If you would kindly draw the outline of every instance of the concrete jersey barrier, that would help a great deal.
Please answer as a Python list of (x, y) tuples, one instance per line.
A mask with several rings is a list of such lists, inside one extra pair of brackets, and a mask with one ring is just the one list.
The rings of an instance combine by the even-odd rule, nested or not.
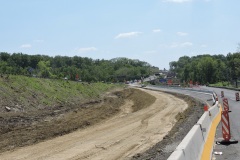
[[(198, 121), (192, 128), (177, 147), (167, 160), (197, 160), (201, 159), (204, 146), (207, 140), (212, 124), (213, 121), (219, 113), (220, 110), (218, 104), (217, 97), (216, 93), (212, 92), (212, 96), (214, 104), (211, 108), (202, 115)], [(156, 90), (161, 90), (159, 87), (159, 89), (148, 87), (146, 88)], [(212, 147), (211, 151), (211, 153), (213, 149)], [(211, 157), (208, 158), (211, 159)]]
[(214, 106), (209, 109), (209, 111), (205, 112), (201, 117), (199, 120), (192, 128), (182, 141), (177, 147), (173, 153), (172, 153), (168, 159), (169, 160), (196, 160), (200, 159), (202, 154), (203, 148), (207, 138), (209, 132), (211, 128), (212, 122), (218, 114), (219, 112), (218, 102), (216, 102)]
[(210, 119), (211, 117), (211, 122), (214, 118), (215, 120), (215, 118), (219, 112), (219, 104), (217, 101), (216, 104), (212, 107), (209, 109), (209, 111), (211, 114)]
[(185, 160), (185, 157), (184, 150), (175, 150), (167, 160)]
[(200, 127), (201, 127), (204, 139), (205, 141), (208, 135), (209, 130), (211, 127), (211, 123), (214, 118), (215, 118), (219, 111), (218, 104), (218, 102), (216, 102), (215, 105), (210, 108), (209, 111), (205, 112), (204, 113), (200, 118), (196, 124), (200, 125)]
[(202, 133), (204, 141), (206, 141), (208, 134), (208, 132), (211, 126), (211, 119), (209, 115), (209, 112), (205, 112), (201, 117), (197, 123), (197, 125), (199, 125), (202, 131)]
[(199, 150), (201, 150), (203, 146), (204, 142), (201, 129), (199, 125), (194, 125), (187, 135), (185, 137), (181, 143), (180, 143), (176, 149), (177, 150), (182, 150), (184, 153), (184, 159), (187, 160), (196, 160), (200, 158), (201, 157), (201, 153), (200, 155)]

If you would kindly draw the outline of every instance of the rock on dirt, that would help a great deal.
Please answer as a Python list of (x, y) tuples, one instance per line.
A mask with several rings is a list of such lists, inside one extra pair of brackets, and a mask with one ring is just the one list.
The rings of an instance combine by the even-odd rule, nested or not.
[(5, 108), (7, 112), (10, 112), (11, 110), (11, 108), (6, 106)]

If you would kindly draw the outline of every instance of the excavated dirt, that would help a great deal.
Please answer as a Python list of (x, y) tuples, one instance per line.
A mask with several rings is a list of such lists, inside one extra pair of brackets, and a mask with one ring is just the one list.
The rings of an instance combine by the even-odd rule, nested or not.
[(50, 109), (42, 109), (36, 112), (20, 113), (2, 113), (0, 116), (0, 125), (1, 129), (0, 142), (1, 159), (14, 159), (18, 160), (33, 159), (120, 159), (167, 159), (172, 152), (191, 128), (197, 121), (203, 113), (200, 103), (188, 97), (176, 94), (172, 95), (167, 93), (144, 90), (128, 89), (107, 93), (103, 98), (76, 106), (60, 106)]
[(105, 120), (117, 114), (121, 111), (120, 107), (123, 105), (126, 100), (132, 101), (134, 103), (132, 108), (134, 112), (150, 105), (156, 100), (156, 98), (139, 90), (133, 89), (126, 89), (124, 90), (116, 90), (108, 93), (100, 99), (77, 105), (64, 105), (52, 107), (46, 107), (37, 110), (25, 112), (0, 112), (0, 152), (11, 150), (16, 148), (34, 144), (40, 142), (59, 136), (65, 135), (78, 129), (83, 129)]

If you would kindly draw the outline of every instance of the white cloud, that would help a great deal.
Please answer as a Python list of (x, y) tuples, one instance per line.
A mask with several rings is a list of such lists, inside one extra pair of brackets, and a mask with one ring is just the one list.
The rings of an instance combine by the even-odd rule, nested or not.
[(190, 42), (185, 42), (180, 44), (181, 47), (186, 47), (194, 45)]
[(161, 32), (161, 29), (156, 29), (152, 30), (152, 32), (157, 33)]
[(182, 43), (174, 43), (171, 45), (170, 46), (171, 48), (182, 47), (189, 47), (193, 45), (193, 43), (189, 42), (186, 42)]
[(129, 38), (137, 36), (143, 32), (128, 32), (126, 33), (121, 33), (116, 36), (115, 39), (124, 38)]
[(97, 51), (97, 48), (93, 47), (88, 47), (86, 48), (81, 48), (77, 49), (78, 52), (83, 53), (95, 51)]
[(191, 2), (193, 0), (165, 0), (165, 2), (169, 2), (178, 3)]
[(21, 48), (31, 48), (32, 47), (31, 44), (24, 44), (19, 47)]
[(34, 42), (39, 43), (43, 43), (44, 41), (45, 40), (36, 39), (38, 40), (34, 40)]
[(177, 32), (177, 35), (180, 36), (187, 36), (189, 34), (185, 32)]

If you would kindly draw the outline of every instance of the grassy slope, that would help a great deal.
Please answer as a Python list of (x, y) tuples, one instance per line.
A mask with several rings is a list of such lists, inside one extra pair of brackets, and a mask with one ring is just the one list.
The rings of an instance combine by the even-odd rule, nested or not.
[(103, 83), (92, 83), (92, 84), (76, 82), (61, 80), (41, 79), (22, 76), (14, 76), (10, 75), (9, 77), (0, 77), (0, 93), (1, 99), (0, 104), (1, 112), (5, 106), (7, 106), (16, 110), (23, 110), (27, 111), (30, 110), (39, 109), (43, 107), (51, 107), (55, 105), (58, 105), (82, 103), (91, 99), (100, 98), (100, 95), (108, 90), (115, 85)]
[[(21, 76), (14, 76), (6, 77), (0, 77), (0, 153), (7, 150), (11, 150), (20, 147), (29, 145), (69, 133), (75, 130), (84, 128), (98, 123), (113, 116), (119, 112), (126, 99), (134, 101), (133, 111), (137, 111), (150, 105), (154, 102), (156, 98), (142, 91), (130, 88), (123, 89), (123, 86), (119, 85), (100, 83), (91, 83), (93, 84), (66, 81), (62, 80), (55, 80), (32, 78)], [(8, 113), (5, 108), (7, 105), (12, 110)]]
[(236, 88), (235, 84), (233, 85), (228, 82), (219, 82), (217, 83), (208, 85), (211, 87), (223, 88), (233, 90), (239, 91), (240, 90), (239, 81), (238, 84), (238, 88)]

